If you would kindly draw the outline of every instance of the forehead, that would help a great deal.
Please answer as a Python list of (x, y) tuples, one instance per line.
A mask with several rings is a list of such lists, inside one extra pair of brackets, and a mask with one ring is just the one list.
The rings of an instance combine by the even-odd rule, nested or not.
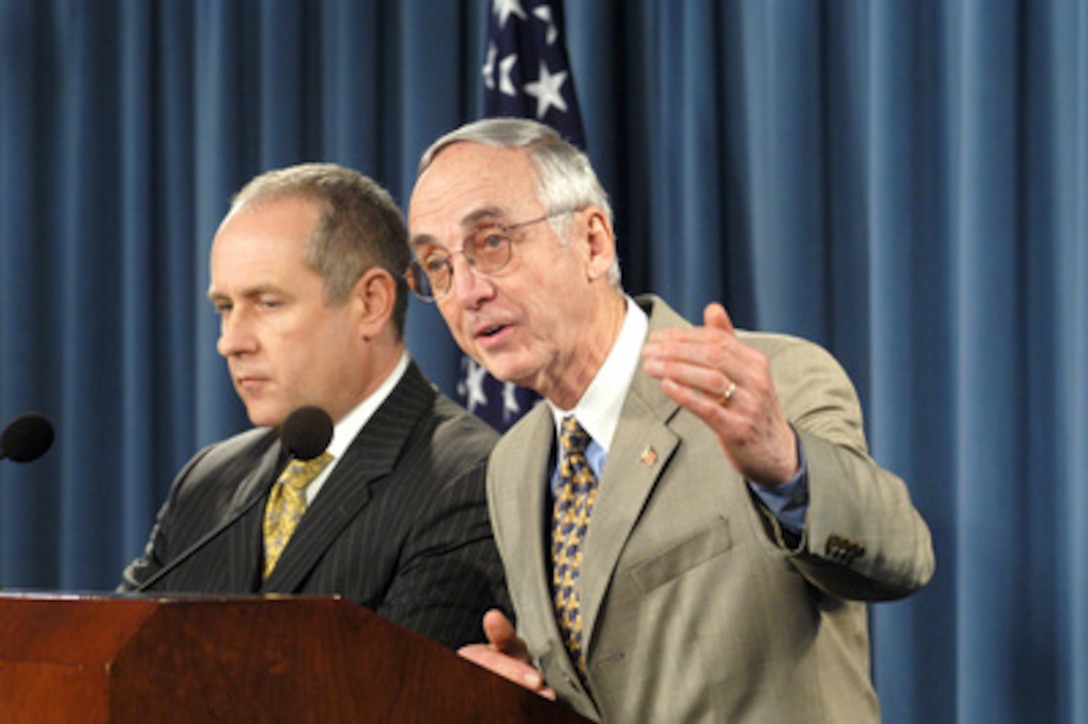
[(270, 241), (287, 239), (308, 243), (317, 225), (322, 207), (316, 200), (296, 195), (257, 197), (232, 210), (223, 221), (218, 229), (215, 241), (237, 237), (248, 238), (265, 238)]
[(537, 212), (543, 207), (537, 195), (537, 179), (528, 152), (523, 149), (496, 148), (461, 141), (443, 150), (418, 180), (410, 202), (409, 219), (413, 240), (420, 236), (434, 236), (452, 232), (455, 227), (464, 230), (486, 220), (508, 221), (517, 216)]
[(308, 247), (320, 214), (320, 205), (306, 199), (292, 197), (261, 200), (257, 203), (248, 203), (231, 212), (221, 225), (213, 242), (210, 261), (213, 288), (225, 283), (281, 274), (293, 274), (309, 268), (306, 260)]

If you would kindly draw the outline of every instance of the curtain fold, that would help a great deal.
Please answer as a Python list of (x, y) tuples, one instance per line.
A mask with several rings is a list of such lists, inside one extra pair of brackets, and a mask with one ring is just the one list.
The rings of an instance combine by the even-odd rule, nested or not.
[[(831, 0), (807, 2), (784, 0), (579, 0), (566, 4), (568, 45), (592, 159), (615, 206), (623, 277), (630, 292), (657, 291), (695, 322), (709, 300), (723, 300), (738, 326), (798, 334), (826, 345), (859, 387), (872, 453), (906, 480), (934, 535), (939, 569), (932, 585), (908, 601), (872, 607), (873, 667), (886, 721), (1088, 721), (1088, 260), (1088, 6), (1076, 0)], [(42, 460), (22, 465), (0, 460), (0, 584), (9, 589), (108, 590), (141, 547), (174, 473), (200, 447), (248, 426), (215, 347), (218, 322), (206, 298), (210, 241), (234, 191), (261, 170), (307, 160), (335, 160), (374, 176), (405, 206), (420, 152), (437, 136), (480, 113), (487, 0), (150, 0), (0, 0), (0, 424), (29, 409), (47, 413), (58, 427), (56, 445)], [(453, 394), (459, 355), (434, 307), (411, 302), (408, 346), (432, 379)]]

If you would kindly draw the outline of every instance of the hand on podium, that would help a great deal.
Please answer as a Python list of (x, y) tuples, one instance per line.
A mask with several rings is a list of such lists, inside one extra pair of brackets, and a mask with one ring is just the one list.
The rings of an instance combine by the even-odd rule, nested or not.
[(458, 652), (464, 658), (550, 700), (556, 700), (555, 692), (545, 683), (542, 675), (531, 664), (527, 646), (524, 640), (518, 637), (512, 624), (502, 612), (497, 609), (492, 609), (485, 614), (483, 621), (483, 629), (488, 640), (488, 644), (472, 644), (461, 647)]

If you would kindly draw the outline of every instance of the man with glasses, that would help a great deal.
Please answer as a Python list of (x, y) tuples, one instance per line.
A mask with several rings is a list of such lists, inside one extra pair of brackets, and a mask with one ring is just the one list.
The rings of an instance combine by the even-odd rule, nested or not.
[(417, 295), (435, 302), (460, 347), (497, 378), (531, 388), (546, 398), (500, 439), (488, 467), (490, 514), (517, 617), (517, 630), (497, 611), (484, 617), (489, 643), (464, 648), (463, 655), (545, 696), (556, 696), (586, 716), (611, 721), (876, 721), (880, 711), (870, 678), (866, 602), (895, 599), (916, 591), (931, 578), (934, 562), (929, 531), (899, 479), (868, 456), (858, 399), (844, 371), (822, 348), (794, 337), (736, 331), (720, 304), (707, 305), (702, 326), (691, 326), (654, 295), (631, 299), (622, 289), (608, 201), (586, 157), (547, 127), (529, 120), (487, 119), (456, 130), (435, 142), (424, 155), (408, 213), (414, 258), (407, 277)]

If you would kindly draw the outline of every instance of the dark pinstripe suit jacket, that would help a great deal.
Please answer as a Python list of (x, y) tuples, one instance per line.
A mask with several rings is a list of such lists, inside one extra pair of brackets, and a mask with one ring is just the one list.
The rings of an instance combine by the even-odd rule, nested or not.
[(263, 508), (270, 488), (285, 462), (276, 432), (259, 427), (201, 450), (179, 473), (160, 512), (143, 555), (127, 567), (119, 591), (133, 591), (217, 526), (228, 526), (198, 552), (149, 588), (154, 591), (229, 594), (274, 592), (296, 594), (338, 594), (450, 647), (483, 640), (481, 621), (484, 611), (497, 605), (508, 610), (501, 569), (488, 521), (484, 485), (486, 460), (498, 434), (433, 388), (413, 362), (393, 392), (358, 434), (307, 511), (269, 579), (261, 581)]

